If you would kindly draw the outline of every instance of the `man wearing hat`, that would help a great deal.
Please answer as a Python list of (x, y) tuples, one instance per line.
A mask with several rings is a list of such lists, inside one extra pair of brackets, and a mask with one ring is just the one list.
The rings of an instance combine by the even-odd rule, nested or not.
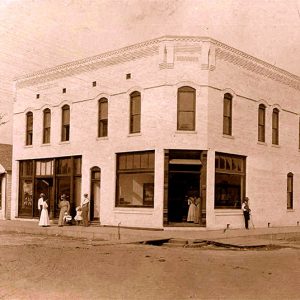
[(248, 229), (249, 229), (248, 224), (249, 219), (250, 221), (250, 211), (251, 211), (249, 207), (249, 198), (247, 197), (245, 197), (243, 202), (242, 205), (242, 209), (244, 217), (245, 224), (245, 228)]

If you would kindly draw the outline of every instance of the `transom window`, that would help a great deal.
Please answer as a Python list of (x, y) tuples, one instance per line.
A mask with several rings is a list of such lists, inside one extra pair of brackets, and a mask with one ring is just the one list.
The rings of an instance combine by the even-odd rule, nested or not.
[(70, 109), (69, 105), (64, 105), (62, 108), (62, 133), (61, 140), (64, 141), (69, 141), (70, 137)]
[(258, 141), (263, 142), (265, 142), (265, 105), (261, 104), (259, 105), (258, 116)]
[(187, 86), (178, 89), (177, 102), (177, 130), (192, 131), (196, 130), (195, 129), (195, 111), (196, 97), (196, 93), (195, 89)]
[(28, 112), (26, 115), (26, 145), (32, 145), (33, 139), (33, 114), (32, 112)]
[(141, 94), (138, 92), (136, 91), (130, 94), (130, 133), (136, 133), (140, 132), (141, 122)]
[(228, 93), (227, 92), (224, 96), (223, 105), (223, 134), (228, 135), (232, 135), (232, 95)]
[(101, 98), (98, 103), (99, 107), (98, 108), (98, 137), (106, 137), (108, 133), (108, 100), (105, 98)]

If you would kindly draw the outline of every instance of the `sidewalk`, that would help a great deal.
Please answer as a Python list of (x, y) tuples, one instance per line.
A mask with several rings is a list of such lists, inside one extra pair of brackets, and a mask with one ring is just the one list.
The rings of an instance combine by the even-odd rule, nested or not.
[(38, 226), (38, 221), (26, 220), (0, 220), (0, 231), (5, 232), (11, 232), (55, 236), (61, 236), (75, 238), (79, 238), (106, 243), (141, 243), (156, 240), (181, 239), (189, 241), (212, 241), (230, 245), (237, 245), (254, 246), (278, 243), (286, 241), (287, 239), (297, 237), (300, 241), (300, 226), (290, 227), (266, 228), (257, 228), (248, 230), (240, 229), (218, 230), (207, 230), (204, 228), (184, 228), (168, 227), (163, 230), (149, 230), (99, 226), (94, 225), (89, 227), (77, 226), (71, 226), (67, 225), (63, 227), (59, 227), (55, 224), (47, 228)]

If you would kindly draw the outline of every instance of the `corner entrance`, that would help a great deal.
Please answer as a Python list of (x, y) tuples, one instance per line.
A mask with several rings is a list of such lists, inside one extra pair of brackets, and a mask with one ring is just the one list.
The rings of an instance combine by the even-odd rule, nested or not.
[(205, 213), (206, 191), (206, 152), (195, 150), (165, 150), (165, 173), (164, 222), (164, 226), (205, 226)]

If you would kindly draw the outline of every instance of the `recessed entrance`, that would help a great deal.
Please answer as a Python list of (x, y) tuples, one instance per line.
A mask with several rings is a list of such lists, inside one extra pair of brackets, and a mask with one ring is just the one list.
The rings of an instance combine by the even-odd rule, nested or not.
[(205, 226), (205, 212), (206, 190), (206, 154), (204, 151), (190, 150), (165, 150), (165, 188), (164, 211), (164, 224), (167, 226)]

